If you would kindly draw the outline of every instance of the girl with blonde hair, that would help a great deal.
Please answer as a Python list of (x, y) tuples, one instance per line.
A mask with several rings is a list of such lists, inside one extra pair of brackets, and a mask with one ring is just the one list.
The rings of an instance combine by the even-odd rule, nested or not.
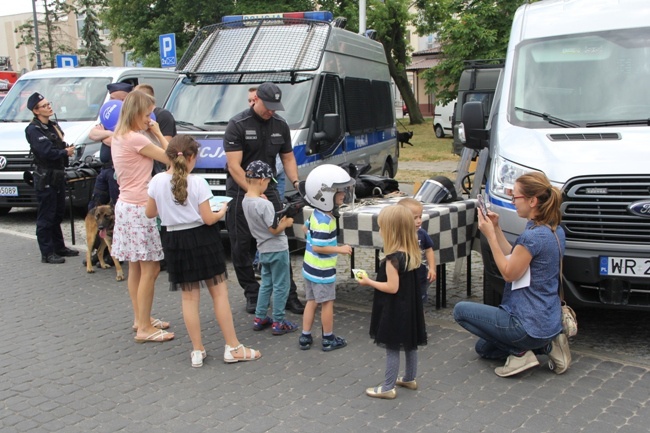
[[(150, 180), (154, 160), (168, 164), (169, 160), (164, 151), (167, 147), (167, 141), (162, 134), (158, 125), (151, 117), (154, 107), (154, 99), (140, 91), (133, 91), (127, 95), (122, 106), (112, 142), (112, 158), (120, 190), (120, 195), (115, 207), (115, 222), (112, 246), (113, 256), (122, 261), (129, 261), (128, 282), (128, 289), (134, 312), (134, 323), (133, 328), (136, 332), (135, 341), (139, 343), (150, 342), (164, 342), (174, 338), (174, 334), (163, 330), (169, 328), (169, 323), (151, 317), (155, 281), (160, 271), (159, 261), (163, 259), (163, 252), (160, 238), (155, 219), (145, 217), (145, 207), (148, 199), (147, 188)], [(155, 144), (146, 136), (145, 132), (152, 134), (163, 148)]]
[(163, 226), (168, 229), (163, 243), (171, 291), (181, 289), (183, 318), (193, 346), (190, 356), (192, 367), (201, 367), (206, 356), (205, 348), (202, 342), (199, 309), (201, 286), (206, 287), (212, 298), (216, 319), (224, 335), (225, 343), (224, 361), (228, 363), (255, 360), (261, 357), (261, 352), (243, 346), (237, 339), (228, 297), (225, 255), (216, 223), (225, 215), (227, 208), (226, 203), (216, 212), (212, 212), (209, 200), (212, 196), (211, 190), (203, 178), (190, 174), (196, 164), (199, 146), (191, 136), (179, 135), (170, 140), (166, 153), (172, 165), (167, 171), (156, 175), (149, 184), (146, 216), (152, 218), (159, 215)]
[[(428, 344), (425, 326), (422, 300), (419, 291), (419, 281), (417, 270), (421, 263), (421, 254), (417, 239), (413, 214), (404, 206), (395, 205), (382, 209), (378, 217), (378, 223), (384, 246), (385, 259), (381, 261), (376, 281), (364, 276), (360, 280), (360, 284), (370, 286), (375, 289), (371, 316), (370, 335), (380, 347), (385, 347), (387, 355), (385, 378), (383, 384), (366, 390), (367, 395), (374, 398), (393, 399), (397, 396), (395, 385), (414, 390), (417, 389), (416, 377), (417, 371), (417, 347)], [(400, 350), (404, 350), (406, 363), (404, 376), (399, 378)]]

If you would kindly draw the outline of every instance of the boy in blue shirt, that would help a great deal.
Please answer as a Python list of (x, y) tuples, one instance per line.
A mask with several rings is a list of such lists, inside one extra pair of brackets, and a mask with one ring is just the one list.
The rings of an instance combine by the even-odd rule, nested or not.
[(334, 335), (333, 326), (337, 254), (352, 254), (352, 248), (348, 245), (337, 246), (337, 227), (335, 214), (337, 210), (346, 200), (352, 202), (355, 181), (340, 167), (328, 163), (315, 168), (308, 176), (304, 184), (304, 192), (301, 184), (301, 192), (309, 204), (315, 208), (305, 225), (307, 241), (302, 272), (305, 282), (305, 293), (307, 301), (304, 312), (302, 334), (299, 339), (300, 350), (308, 350), (314, 342), (311, 333), (317, 307), (321, 305), (322, 351), (330, 351), (345, 347), (347, 343), (345, 339)]

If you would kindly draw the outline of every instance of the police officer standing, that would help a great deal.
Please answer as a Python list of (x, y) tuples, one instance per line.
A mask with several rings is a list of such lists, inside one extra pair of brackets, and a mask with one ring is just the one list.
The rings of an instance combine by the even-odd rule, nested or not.
[(40, 93), (34, 93), (28, 98), (27, 108), (33, 112), (34, 118), (28, 126), (25, 131), (35, 163), (34, 182), (38, 204), (36, 230), (41, 256), (41, 263), (61, 264), (65, 262), (64, 257), (76, 256), (80, 253), (65, 246), (61, 227), (65, 209), (65, 168), (74, 152), (74, 146), (68, 146), (63, 140), (63, 133), (56, 122), (49, 120), (53, 113), (52, 105)]
[[(244, 170), (253, 160), (262, 160), (275, 169), (276, 157), (280, 155), (287, 179), (297, 188), (298, 180), (298, 170), (291, 142), (290, 129), (286, 121), (274, 112), (284, 110), (281, 100), (282, 92), (275, 83), (265, 82), (258, 87), (256, 95), (251, 95), (254, 101), (250, 108), (230, 119), (224, 138), (224, 148), (226, 153), (228, 174), (226, 182), (227, 196), (232, 198), (225, 218), (231, 245), (231, 257), (238, 281), (244, 292), (247, 301), (246, 311), (251, 314), (255, 313), (259, 289), (259, 284), (256, 280), (252, 262), (256, 247), (256, 241), (252, 236), (243, 212), (242, 203), (247, 187)], [(295, 284), (292, 277), (286, 309), (296, 314), (303, 314), (304, 306), (298, 298)], [(281, 210), (282, 206), (276, 186), (270, 184), (265, 194), (275, 207), (276, 211)]]

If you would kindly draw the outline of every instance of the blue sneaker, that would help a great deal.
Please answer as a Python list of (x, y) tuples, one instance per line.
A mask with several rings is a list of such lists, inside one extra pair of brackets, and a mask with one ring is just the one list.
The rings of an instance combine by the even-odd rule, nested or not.
[(310, 349), (310, 348), (313, 343), (313, 339), (311, 335), (301, 334), (300, 338), (299, 339), (299, 346), (301, 350), (306, 350)]
[(265, 329), (272, 325), (272, 319), (268, 316), (263, 319), (257, 318), (254, 319), (253, 328), (254, 331), (260, 331)]
[(338, 336), (332, 335), (331, 338), (323, 337), (322, 342), (322, 351), (330, 351), (342, 348), (348, 345), (347, 344), (346, 340)]
[(275, 335), (284, 335), (284, 334), (296, 331), (299, 327), (295, 324), (285, 319), (280, 322), (273, 322), (272, 329), (272, 334)]

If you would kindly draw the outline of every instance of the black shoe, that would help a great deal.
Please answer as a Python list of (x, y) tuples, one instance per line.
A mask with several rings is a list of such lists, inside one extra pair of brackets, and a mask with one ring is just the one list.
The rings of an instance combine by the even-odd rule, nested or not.
[(302, 315), (304, 312), (304, 306), (300, 301), (298, 298), (291, 298), (287, 300), (287, 301), (285, 309), (290, 311), (295, 314)]
[(55, 253), (52, 253), (47, 256), (42, 256), (41, 261), (42, 263), (59, 264), (65, 263), (65, 258), (64, 258), (60, 256)]
[(247, 298), (246, 307), (246, 309), (247, 313), (251, 314), (255, 314), (256, 309), (257, 299)]
[(56, 255), (63, 257), (72, 257), (80, 255), (78, 250), (74, 250), (67, 247), (64, 247), (64, 248), (58, 251), (56, 251)]

